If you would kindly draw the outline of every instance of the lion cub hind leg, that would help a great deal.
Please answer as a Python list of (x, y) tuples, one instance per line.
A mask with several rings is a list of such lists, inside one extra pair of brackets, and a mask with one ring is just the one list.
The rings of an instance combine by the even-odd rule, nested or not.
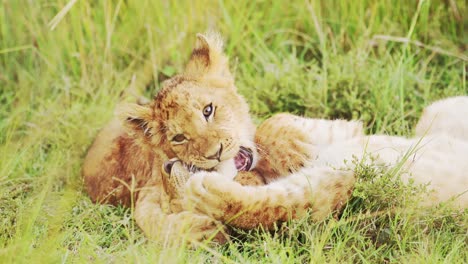
[(279, 136), (283, 135), (279, 138), (295, 138), (314, 145), (328, 145), (358, 137), (364, 136), (364, 131), (362, 121), (334, 120), (329, 120), (323, 119), (302, 117), (286, 113), (280, 113), (268, 119), (261, 124), (257, 130), (256, 136), (268, 135), (270, 133), (275, 134)]
[(364, 136), (363, 127), (362, 123), (358, 121), (332, 120), (314, 119), (301, 117), (290, 114), (283, 113), (274, 116), (268, 119), (258, 127), (255, 138), (255, 141), (258, 146), (260, 157), (256, 170), (269, 182), (288, 175), (304, 167), (312, 166), (313, 162), (316, 158), (321, 147), (354, 138)]

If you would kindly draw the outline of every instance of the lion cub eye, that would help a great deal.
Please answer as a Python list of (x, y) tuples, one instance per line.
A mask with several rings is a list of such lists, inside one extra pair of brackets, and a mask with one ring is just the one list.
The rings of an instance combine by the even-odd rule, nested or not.
[(177, 134), (177, 135), (173, 137), (171, 141), (173, 141), (175, 143), (179, 143), (179, 144), (184, 142), (186, 139), (186, 137), (182, 134)]
[(214, 110), (212, 103), (209, 103), (211, 104), (205, 106), (203, 110), (203, 114), (206, 120), (208, 120), (211, 115), (213, 114)]

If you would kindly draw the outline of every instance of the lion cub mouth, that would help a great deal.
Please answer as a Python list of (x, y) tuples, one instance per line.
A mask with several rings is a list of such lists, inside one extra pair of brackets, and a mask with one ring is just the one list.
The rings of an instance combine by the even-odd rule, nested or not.
[(234, 158), (235, 165), (237, 170), (240, 171), (246, 171), (250, 170), (251, 167), (253, 162), (253, 155), (251, 150), (247, 148), (241, 146), (239, 151), (237, 155)]
[[(253, 162), (253, 155), (252, 150), (241, 146), (239, 151), (234, 158), (235, 167), (239, 171), (247, 171), (251, 169)], [(173, 159), (166, 161), (163, 166), (164, 171), (168, 174), (172, 174), (172, 167), (174, 163), (179, 162), (188, 172), (193, 173), (197, 172), (205, 169), (201, 169), (193, 165), (188, 164), (183, 162), (177, 158), (173, 158)], [(214, 169), (209, 169), (205, 171), (211, 171)]]

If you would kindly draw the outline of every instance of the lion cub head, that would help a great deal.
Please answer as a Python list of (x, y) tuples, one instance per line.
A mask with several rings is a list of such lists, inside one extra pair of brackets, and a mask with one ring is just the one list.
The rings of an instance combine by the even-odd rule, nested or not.
[(231, 168), (244, 169), (252, 167), (256, 155), (253, 140), (255, 128), (249, 115), (248, 106), (243, 97), (238, 94), (228, 66), (228, 60), (222, 51), (223, 42), (217, 34), (210, 34), (204, 35), (198, 34), (196, 46), (192, 53), (189, 61), (184, 72), (164, 82), (162, 88), (151, 103), (144, 105), (131, 104), (119, 111), (132, 136), (141, 138), (143, 143), (148, 144), (157, 151), (161, 150), (170, 158), (176, 157), (185, 163), (204, 170), (219, 169), (221, 164), (229, 163)]

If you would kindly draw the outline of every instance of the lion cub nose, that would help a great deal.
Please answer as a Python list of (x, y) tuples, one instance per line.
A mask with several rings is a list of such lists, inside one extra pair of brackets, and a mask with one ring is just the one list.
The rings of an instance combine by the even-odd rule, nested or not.
[(220, 144), (220, 147), (216, 153), (210, 156), (209, 156), (205, 158), (212, 160), (216, 160), (220, 161), (220, 158), (223, 150), (223, 146), (224, 145)]

